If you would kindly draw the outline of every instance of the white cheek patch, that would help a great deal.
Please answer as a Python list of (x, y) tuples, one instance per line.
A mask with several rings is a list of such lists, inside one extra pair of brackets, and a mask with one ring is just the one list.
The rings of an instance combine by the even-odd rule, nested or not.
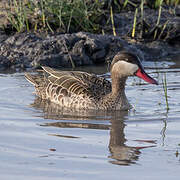
[(120, 74), (129, 76), (130, 75), (134, 75), (134, 73), (140, 68), (135, 64), (134, 64), (124, 61), (117, 61), (119, 62), (115, 63), (113, 69), (115, 68), (117, 73), (117, 70)]

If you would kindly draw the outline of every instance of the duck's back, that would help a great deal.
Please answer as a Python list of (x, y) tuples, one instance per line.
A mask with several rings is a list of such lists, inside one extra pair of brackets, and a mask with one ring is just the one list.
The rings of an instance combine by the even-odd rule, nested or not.
[(89, 109), (93, 109), (96, 108), (96, 105), (101, 98), (105, 95), (111, 92), (111, 83), (103, 77), (99, 77), (94, 74), (90, 74), (85, 72), (75, 71), (61, 71), (57, 70), (47, 67), (43, 67), (44, 72), (41, 74), (34, 75), (28, 74), (25, 75), (28, 80), (35, 86), (36, 90), (36, 94), (43, 99), (46, 99), (56, 103), (64, 107), (73, 108)]

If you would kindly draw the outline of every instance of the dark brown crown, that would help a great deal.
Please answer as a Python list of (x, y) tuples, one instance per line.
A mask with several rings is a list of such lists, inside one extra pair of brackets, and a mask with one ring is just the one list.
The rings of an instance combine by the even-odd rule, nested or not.
[(141, 63), (137, 55), (134, 54), (126, 51), (122, 51), (120, 52), (114, 56), (113, 60), (111, 64), (111, 68), (109, 69), (112, 69), (113, 65), (119, 61), (124, 61), (134, 64), (138, 65), (138, 67), (142, 67)]

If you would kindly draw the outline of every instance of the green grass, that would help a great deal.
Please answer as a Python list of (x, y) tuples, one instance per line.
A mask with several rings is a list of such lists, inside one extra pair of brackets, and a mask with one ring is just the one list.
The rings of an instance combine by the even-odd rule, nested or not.
[(167, 5), (170, 6), (178, 6), (176, 5), (180, 4), (180, 0), (146, 0), (147, 4), (150, 8), (157, 9), (162, 5), (162, 3)]
[[(168, 33), (164, 31), (168, 31), (168, 25), (169, 21), (167, 20), (164, 24), (160, 24), (161, 15), (162, 13), (162, 9), (163, 9), (165, 4), (169, 6), (169, 11), (171, 8), (175, 8), (179, 3), (180, 5), (180, 0), (141, 0), (140, 4), (137, 4), (135, 10), (134, 19), (131, 36), (132, 38), (136, 38), (135, 32), (136, 33), (137, 28), (139, 31), (137, 36), (142, 38), (146, 38), (146, 37), (152, 40), (163, 39), (165, 39)], [(157, 20), (156, 24), (152, 25), (147, 23), (146, 18), (144, 14), (144, 10), (145, 6), (147, 9), (147, 7), (155, 9), (157, 9), (158, 13)], [(139, 30), (138, 27), (136, 26), (140, 26)], [(126, 3), (127, 5), (127, 2)]]
[(138, 8), (136, 8), (134, 18), (133, 27), (132, 32), (132, 36), (134, 39), (135, 35), (136, 26), (137, 18)]
[[(48, 31), (52, 32), (57, 31), (63, 33), (69, 33), (81, 31), (96, 33), (104, 32), (103, 27), (101, 27), (100, 22), (104, 19), (104, 15), (108, 15), (111, 21), (112, 25), (113, 34), (117, 36), (115, 29), (115, 23), (113, 18), (113, 14), (119, 13), (123, 10), (130, 10), (135, 12), (134, 19), (134, 24), (132, 24), (132, 37), (135, 37), (136, 27), (138, 23), (138, 18), (140, 15), (141, 31), (141, 37), (143, 33), (144, 24), (145, 20), (144, 9), (146, 7), (157, 9), (159, 12), (157, 19), (157, 23), (154, 29), (154, 39), (158, 38), (160, 33), (162, 35), (167, 24), (161, 25), (158, 23), (160, 22), (162, 5), (167, 5), (172, 8), (180, 4), (180, 0), (145, 0), (137, 1), (126, 0), (122, 1), (118, 0), (107, 1), (103, 0), (35, 0), (10, 0), (10, 6), (8, 10), (8, 18), (9, 22), (14, 29), (18, 32), (29, 31), (37, 31), (44, 32)], [(104, 5), (108, 2), (108, 6)]]
[(27, 13), (25, 8), (24, 3), (23, 1), (14, 0), (10, 0), (11, 9), (14, 11), (14, 14), (13, 14), (10, 12), (9, 11), (8, 18), (9, 21), (15, 29), (19, 32), (26, 26), (26, 29), (29, 30), (29, 25), (27, 19)]
[(29, 31), (30, 27), (33, 30), (40, 30), (44, 31), (49, 30), (52, 32), (57, 29), (61, 32), (71, 32), (82, 31), (95, 32), (99, 30), (98, 18), (104, 13), (99, 9), (103, 4), (99, 1), (95, 1), (87, 0), (43, 0), (35, 1), (11, 0), (10, 7), (11, 5), (11, 10), (8, 15), (8, 20), (12, 25), (18, 32), (25, 31)]
[(116, 36), (116, 31), (114, 23), (114, 20), (112, 7), (110, 7), (110, 14), (112, 26), (113, 31), (113, 35)]

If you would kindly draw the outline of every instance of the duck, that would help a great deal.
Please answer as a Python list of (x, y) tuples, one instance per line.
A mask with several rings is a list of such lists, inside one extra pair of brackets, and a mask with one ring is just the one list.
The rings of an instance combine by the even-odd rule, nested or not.
[(126, 81), (129, 76), (136, 76), (151, 84), (158, 84), (158, 82), (146, 73), (138, 56), (131, 52), (123, 51), (116, 54), (113, 59), (110, 66), (111, 82), (103, 77), (98, 76), (87, 72), (77, 71), (63, 71), (53, 68), (45, 66), (42, 66), (42, 70), (43, 72), (36, 74), (25, 73), (25, 76), (28, 81), (34, 85), (36, 95), (42, 99), (58, 104), (60, 107), (65, 108), (89, 110), (103, 110), (107, 111), (118, 110), (130, 110), (132, 107), (127, 98), (125, 93), (125, 89)]

